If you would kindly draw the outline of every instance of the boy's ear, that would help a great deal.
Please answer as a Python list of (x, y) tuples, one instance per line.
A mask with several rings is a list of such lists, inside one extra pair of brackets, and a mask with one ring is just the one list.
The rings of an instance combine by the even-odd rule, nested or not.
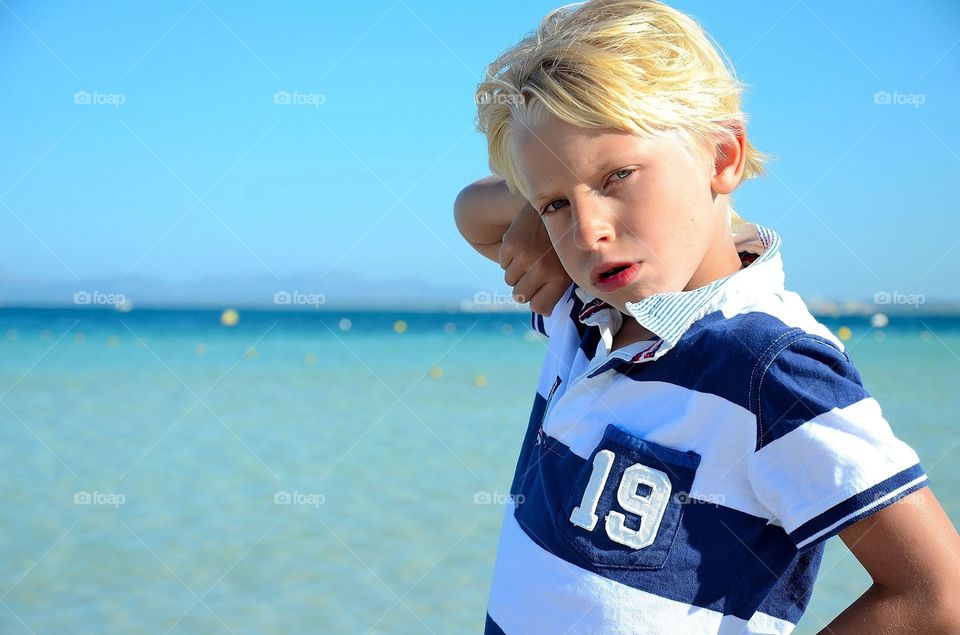
[(731, 121), (727, 126), (727, 131), (715, 145), (714, 174), (711, 180), (711, 188), (717, 194), (729, 194), (739, 185), (744, 171), (746, 151), (746, 130), (742, 121)]

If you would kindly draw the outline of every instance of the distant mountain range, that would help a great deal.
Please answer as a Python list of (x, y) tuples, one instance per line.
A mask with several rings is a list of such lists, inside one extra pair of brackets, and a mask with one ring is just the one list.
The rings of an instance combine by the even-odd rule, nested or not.
[(207, 308), (239, 307), (271, 309), (366, 309), (413, 308), (427, 310), (517, 310), (518, 306), (510, 300), (508, 288), (480, 289), (476, 287), (435, 285), (408, 276), (375, 281), (348, 271), (326, 274), (306, 274), (276, 278), (270, 275), (202, 277), (187, 281), (166, 281), (131, 275), (123, 279), (106, 277), (77, 280), (42, 280), (0, 275), (0, 307), (88, 306), (93, 307), (115, 306), (119, 308), (148, 307)]
[[(136, 308), (224, 308), (228, 307), (279, 310), (398, 309), (457, 311), (525, 311), (528, 307), (514, 303), (506, 286), (494, 289), (480, 289), (463, 285), (442, 286), (409, 276), (374, 280), (348, 271), (333, 271), (326, 274), (303, 274), (278, 278), (268, 275), (202, 277), (187, 281), (164, 281), (141, 276), (130, 276), (122, 279), (105, 277), (75, 281), (30, 279), (24, 276), (0, 275), (0, 307), (96, 307), (113, 306), (121, 310)], [(922, 315), (939, 314), (960, 315), (960, 300), (930, 300), (921, 295), (890, 293), (877, 293), (873, 298), (836, 299), (816, 297), (804, 297), (812, 312), (819, 315), (872, 315), (876, 313)]]

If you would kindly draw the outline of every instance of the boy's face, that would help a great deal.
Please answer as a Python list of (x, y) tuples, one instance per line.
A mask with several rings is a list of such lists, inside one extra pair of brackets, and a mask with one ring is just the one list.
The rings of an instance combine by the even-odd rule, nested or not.
[(520, 175), (533, 207), (540, 212), (551, 241), (567, 273), (579, 285), (624, 312), (626, 301), (636, 301), (656, 293), (695, 289), (734, 272), (741, 266), (726, 224), (725, 213), (710, 184), (714, 172), (698, 157), (690, 156), (678, 138), (672, 136), (644, 139), (627, 132), (609, 129), (585, 129), (564, 122), (544, 112), (533, 126), (521, 131), (514, 144)]

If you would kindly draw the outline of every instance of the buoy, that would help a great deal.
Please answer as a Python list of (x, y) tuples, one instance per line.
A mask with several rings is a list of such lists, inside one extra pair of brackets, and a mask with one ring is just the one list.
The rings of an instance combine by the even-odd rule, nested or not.
[(840, 339), (845, 341), (850, 339), (852, 336), (852, 332), (850, 328), (845, 326), (843, 326), (838, 329), (838, 335)]
[(348, 318), (342, 318), (339, 322), (339, 326), (340, 330), (345, 331), (349, 331), (352, 326), (352, 321)]
[(430, 376), (435, 379), (438, 379), (442, 377), (443, 373), (442, 369), (436, 366), (430, 369)]
[(487, 378), (483, 375), (477, 375), (474, 379), (474, 384), (478, 387), (485, 387), (487, 384)]
[(402, 319), (396, 321), (393, 326), (394, 331), (399, 334), (406, 332), (407, 328), (407, 323)]
[(239, 315), (236, 310), (231, 308), (226, 310), (222, 312), (220, 319), (222, 325), (229, 327), (235, 326), (239, 320)]
[(885, 314), (881, 313), (877, 313), (872, 316), (871, 321), (872, 327), (877, 328), (882, 328), (886, 327), (889, 323), (889, 318)]

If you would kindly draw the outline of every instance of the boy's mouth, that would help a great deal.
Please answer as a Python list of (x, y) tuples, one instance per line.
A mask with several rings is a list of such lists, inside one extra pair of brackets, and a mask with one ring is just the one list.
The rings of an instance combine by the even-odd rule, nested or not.
[(629, 266), (627, 265), (619, 265), (608, 270), (600, 274), (600, 279), (604, 279), (608, 278), (625, 269)]
[(591, 273), (591, 278), (593, 282), (597, 287), (606, 292), (615, 290), (633, 281), (638, 274), (641, 263), (620, 262), (622, 263), (607, 263), (595, 267)]

